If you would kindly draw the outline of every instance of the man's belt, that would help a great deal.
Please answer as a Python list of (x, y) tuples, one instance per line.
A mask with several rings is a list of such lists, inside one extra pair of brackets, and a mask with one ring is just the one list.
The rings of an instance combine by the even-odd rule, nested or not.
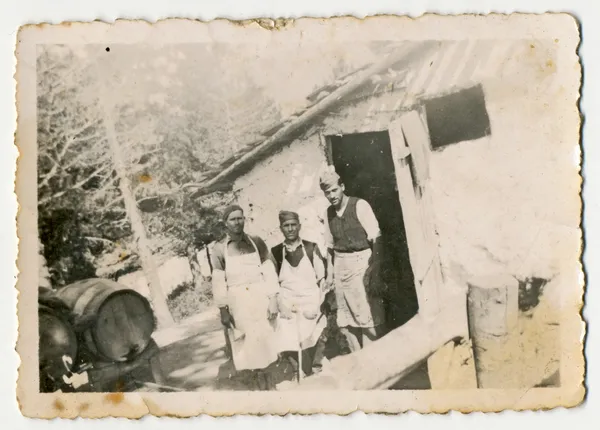
[(340, 250), (334, 249), (334, 252), (341, 254), (349, 254), (361, 252), (367, 250), (371, 248), (367, 246), (368, 247), (362, 248), (364, 249), (350, 250)]

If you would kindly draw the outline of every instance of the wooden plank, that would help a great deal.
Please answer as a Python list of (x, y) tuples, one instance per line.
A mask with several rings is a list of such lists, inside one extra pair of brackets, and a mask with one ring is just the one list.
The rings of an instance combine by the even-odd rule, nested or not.
[(389, 131), (393, 157), (395, 165), (398, 190), (403, 214), (409, 249), (409, 256), (415, 279), (415, 283), (419, 304), (420, 312), (424, 314), (433, 315), (440, 311), (440, 295), (442, 291), (443, 277), (438, 247), (439, 243), (435, 226), (433, 208), (428, 187), (429, 183), (429, 138), (420, 113), (416, 111), (409, 111), (391, 124)]
[(186, 390), (180, 388), (169, 386), (162, 384), (153, 383), (149, 382), (142, 382), (136, 381), (136, 383), (143, 389), (138, 391), (162, 392), (185, 392)]
[[(413, 179), (410, 167), (410, 159), (411, 151), (406, 144), (400, 121), (395, 121), (390, 124), (389, 130), (391, 149), (395, 170), (398, 191), (403, 217), (408, 246), (410, 263), (415, 276), (415, 283), (417, 294), (421, 294), (419, 275), (424, 271), (425, 262), (420, 252), (423, 248), (423, 242), (421, 221), (413, 186)], [(419, 296), (419, 304), (423, 298)]]
[(357, 390), (388, 389), (399, 381), (446, 343), (460, 339), (464, 334), (463, 328), (453, 311), (451, 309), (439, 314), (433, 320), (417, 315), (404, 325), (394, 330), (382, 338), (349, 355), (341, 356), (332, 360), (326, 372), (309, 377), (296, 389), (305, 390), (324, 389)]
[(439, 240), (435, 225), (435, 217), (430, 186), (430, 140), (423, 112), (413, 110), (403, 115), (399, 120), (407, 144), (410, 149), (414, 165), (415, 182), (417, 183), (416, 201), (417, 213), (420, 222), (421, 246), (420, 253), (422, 262), (416, 275), (425, 298), (424, 302), (419, 304), (423, 312), (433, 315), (440, 311), (440, 304), (443, 300), (444, 292), (442, 288), (444, 282), (439, 253)]
[(422, 121), (421, 114), (416, 110), (405, 112), (399, 119), (407, 144), (411, 151), (417, 175), (417, 182), (424, 186), (429, 178), (429, 137)]

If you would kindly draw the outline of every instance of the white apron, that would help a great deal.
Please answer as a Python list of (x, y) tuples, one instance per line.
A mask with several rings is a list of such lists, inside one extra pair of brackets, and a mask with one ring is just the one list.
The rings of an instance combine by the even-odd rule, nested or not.
[[(315, 271), (309, 259), (305, 253), (297, 267), (292, 267), (285, 258), (285, 249), (284, 247), (282, 264), (279, 277), (280, 287), (279, 300), (287, 309), (294, 310), (291, 319), (283, 318), (280, 313), (277, 329), (279, 351), (295, 351), (312, 347), (316, 344), (327, 323), (326, 317), (321, 315), (320, 308), (323, 297), (317, 282)], [(306, 316), (313, 316), (312, 320)]]
[(235, 256), (229, 256), (225, 246), (225, 272), (228, 290), (228, 302), (230, 311), (234, 319), (235, 330), (228, 329), (231, 345), (234, 366), (237, 371), (248, 369), (264, 369), (278, 359), (275, 328), (268, 318), (268, 308), (269, 302), (266, 285), (263, 276), (259, 252), (253, 241), (251, 241), (255, 249), (254, 253)]

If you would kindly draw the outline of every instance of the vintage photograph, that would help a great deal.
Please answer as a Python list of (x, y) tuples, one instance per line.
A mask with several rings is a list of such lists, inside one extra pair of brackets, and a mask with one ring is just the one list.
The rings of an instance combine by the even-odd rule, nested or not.
[[(26, 68), (18, 85), (20, 172), (16, 184), (21, 206), (20, 305), (21, 349), (27, 336), (33, 342), (21, 369), (22, 396), (52, 395), (55, 416), (69, 409), (68, 399), (100, 393), (114, 400), (128, 396), (202, 392), (206, 403), (209, 395), (286, 396), (286, 408), (307, 393), (356, 392), (368, 399), (371, 393), (436, 393), (462, 411), (474, 407), (458, 393), (512, 392), (549, 393), (541, 406), (576, 405), (583, 397), (581, 222), (578, 90), (580, 83), (577, 23), (567, 15), (503, 17), (430, 17), (401, 25), (389, 18), (277, 21), (244, 23), (167, 21), (153, 25), (124, 22), (22, 28), (19, 67)], [(229, 412), (253, 412), (241, 403)], [(428, 400), (420, 409), (444, 408)], [(493, 402), (474, 409), (496, 410)], [(279, 411), (273, 399), (267, 413)]]

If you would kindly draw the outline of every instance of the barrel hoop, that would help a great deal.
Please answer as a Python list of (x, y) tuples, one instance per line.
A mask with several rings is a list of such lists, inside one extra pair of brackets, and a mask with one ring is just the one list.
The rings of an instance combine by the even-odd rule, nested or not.
[(98, 290), (97, 284), (90, 286), (77, 300), (73, 309), (73, 312), (77, 315), (84, 315), (86, 306), (87, 306), (93, 297), (97, 294)]

